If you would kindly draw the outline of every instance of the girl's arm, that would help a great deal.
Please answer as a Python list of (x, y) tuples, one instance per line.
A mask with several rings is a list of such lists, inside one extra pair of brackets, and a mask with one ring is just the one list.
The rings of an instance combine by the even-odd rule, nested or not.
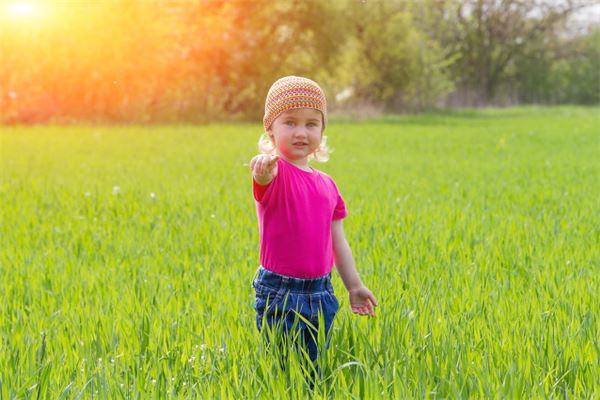
[(364, 286), (357, 272), (351, 249), (344, 235), (343, 224), (342, 219), (332, 221), (332, 236), (335, 264), (339, 274), (349, 294), (350, 305), (353, 312), (362, 315), (369, 315), (374, 316), (374, 308), (378, 305), (374, 296), (368, 288)]

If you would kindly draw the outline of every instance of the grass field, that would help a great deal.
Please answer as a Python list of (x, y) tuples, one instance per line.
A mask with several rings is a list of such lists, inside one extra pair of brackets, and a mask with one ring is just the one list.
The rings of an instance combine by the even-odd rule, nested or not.
[[(326, 132), (334, 152), (329, 163), (314, 165), (335, 177), (350, 212), (344, 227), (363, 280), (374, 292), (380, 303), (375, 319), (353, 316), (340, 278), (334, 272), (334, 286), (342, 307), (333, 326), (331, 347), (322, 361), (324, 379), (315, 390), (317, 398), (599, 398), (600, 390), (600, 108), (560, 107), (470, 111), (413, 116), (396, 116), (360, 123), (333, 121)], [(295, 358), (284, 373), (275, 368), (277, 361), (264, 355), (254, 323), (252, 278), (258, 262), (258, 236), (248, 163), (255, 153), (260, 124), (249, 125), (86, 127), (0, 127), (1, 182), (0, 189), (0, 398), (209, 398), (301, 398), (309, 393)]]

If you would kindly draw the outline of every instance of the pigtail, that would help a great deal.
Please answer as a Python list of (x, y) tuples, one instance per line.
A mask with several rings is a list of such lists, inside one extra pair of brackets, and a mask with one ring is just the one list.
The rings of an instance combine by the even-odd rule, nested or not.
[(328, 161), (329, 160), (331, 151), (327, 145), (327, 136), (323, 136), (320, 144), (316, 150), (309, 156), (309, 159), (313, 159), (318, 162), (322, 162), (323, 163)]
[(258, 148), (261, 153), (271, 155), (275, 155), (275, 147), (271, 139), (267, 133), (265, 131), (260, 137), (258, 143)]

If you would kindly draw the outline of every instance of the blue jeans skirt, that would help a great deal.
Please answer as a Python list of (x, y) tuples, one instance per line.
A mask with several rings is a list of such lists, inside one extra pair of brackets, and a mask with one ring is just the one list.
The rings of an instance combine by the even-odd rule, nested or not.
[(322, 277), (314, 279), (303, 279), (281, 275), (270, 271), (260, 266), (256, 272), (252, 283), (255, 293), (256, 325), (260, 332), (265, 321), (272, 330), (274, 326), (282, 329), (282, 334), (298, 333), (312, 362), (316, 361), (318, 353), (318, 332), (321, 324), (328, 344), (329, 334), (335, 315), (339, 308), (339, 303), (334, 294), (330, 273)]

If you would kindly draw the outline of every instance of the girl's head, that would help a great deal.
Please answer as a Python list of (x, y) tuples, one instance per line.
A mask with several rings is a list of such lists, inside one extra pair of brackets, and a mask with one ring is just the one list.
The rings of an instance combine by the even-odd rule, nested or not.
[(327, 161), (329, 154), (326, 144), (326, 138), (323, 134), (327, 120), (327, 110), (326, 99), (323, 91), (316, 82), (306, 78), (294, 76), (287, 76), (276, 81), (269, 90), (265, 103), (265, 111), (263, 122), (265, 132), (259, 140), (259, 148), (263, 153), (272, 154), (278, 152), (284, 157), (292, 159), (304, 157), (322, 162)]

